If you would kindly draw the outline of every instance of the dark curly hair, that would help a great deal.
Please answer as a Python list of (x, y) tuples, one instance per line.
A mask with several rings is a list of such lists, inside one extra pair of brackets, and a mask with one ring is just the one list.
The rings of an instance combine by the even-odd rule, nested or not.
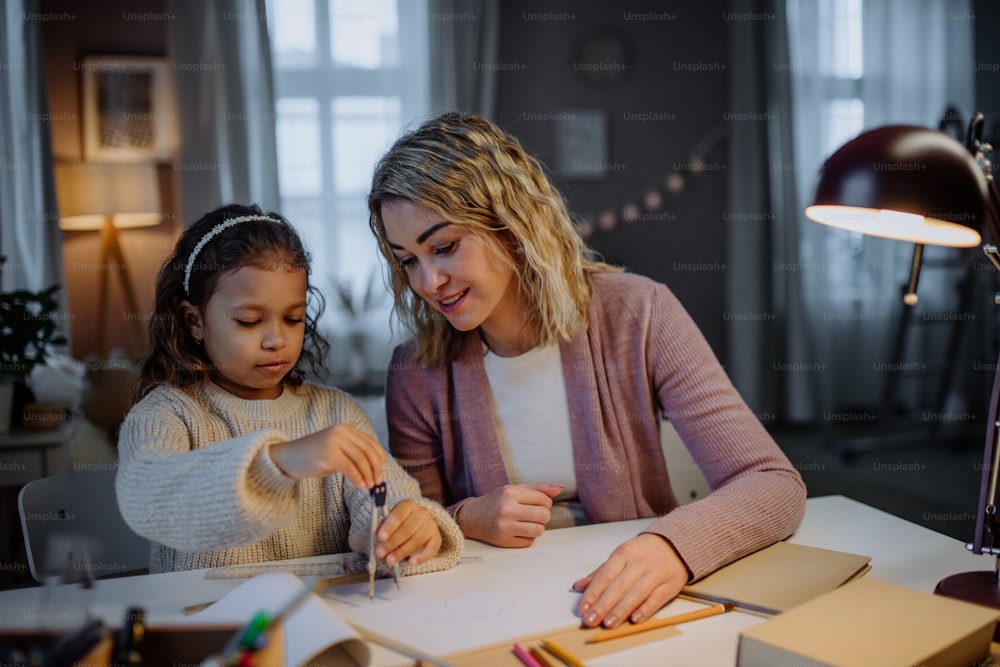
[[(247, 266), (271, 268), (277, 265), (305, 269), (307, 277), (311, 272), (309, 256), (298, 234), (288, 221), (278, 213), (265, 213), (257, 206), (231, 204), (209, 212), (185, 230), (178, 239), (171, 255), (160, 269), (156, 283), (154, 309), (149, 320), (149, 352), (142, 365), (136, 401), (158, 386), (166, 384), (182, 387), (202, 382), (210, 377), (211, 363), (202, 347), (195, 342), (184, 323), (180, 302), (186, 300), (199, 309), (206, 304), (216, 289), (221, 276)], [(306, 313), (303, 349), (294, 367), (282, 380), (293, 387), (303, 383), (306, 370), (322, 371), (329, 344), (319, 332), (317, 322), (325, 307), (325, 298), (310, 282), (307, 288), (309, 306)], [(188, 291), (185, 290), (185, 274), (194, 249), (212, 229), (228, 220), (245, 216), (259, 216), (262, 220), (251, 220), (223, 229), (203, 244), (191, 263)]]

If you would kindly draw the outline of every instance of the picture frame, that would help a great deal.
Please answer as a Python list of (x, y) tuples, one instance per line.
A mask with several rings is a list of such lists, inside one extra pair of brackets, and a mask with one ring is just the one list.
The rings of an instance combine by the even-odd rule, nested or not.
[(561, 177), (574, 180), (598, 180), (606, 177), (610, 166), (608, 162), (607, 115), (603, 110), (569, 110), (557, 114), (558, 120), (554, 125), (556, 132), (555, 140), (556, 148), (555, 171)]
[(140, 162), (147, 161), (168, 162), (176, 156), (177, 128), (173, 82), (167, 58), (144, 56), (85, 56), (81, 63), (81, 111), (83, 158), (84, 162)]

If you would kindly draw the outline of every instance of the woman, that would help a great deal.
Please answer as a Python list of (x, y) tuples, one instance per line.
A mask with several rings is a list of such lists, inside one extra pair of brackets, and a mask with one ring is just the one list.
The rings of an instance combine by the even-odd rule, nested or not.
[[(369, 200), (370, 226), (389, 265), (396, 312), (414, 337), (396, 350), (388, 371), (386, 399), (392, 455), (419, 481), (424, 495), (446, 504), (466, 536), (500, 546), (529, 546), (548, 526), (647, 518), (654, 519), (640, 534), (619, 546), (599, 568), (573, 584), (582, 593), (577, 610), (586, 626), (645, 621), (689, 582), (792, 534), (804, 514), (805, 488), (800, 476), (738, 395), (700, 332), (673, 294), (663, 285), (590, 259), (561, 199), (536, 160), (525, 153), (518, 141), (481, 117), (450, 113), (428, 121), (396, 142), (376, 166)], [(680, 508), (671, 488), (658, 437), (661, 415), (671, 420), (714, 490), (699, 501)]]

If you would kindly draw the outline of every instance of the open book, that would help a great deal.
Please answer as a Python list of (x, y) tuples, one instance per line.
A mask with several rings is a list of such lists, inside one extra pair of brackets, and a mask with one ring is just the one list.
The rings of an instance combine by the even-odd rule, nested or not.
[(862, 576), (870, 570), (870, 557), (785, 542), (779, 542), (771, 546), (751, 554), (728, 565), (700, 580), (684, 587), (681, 593), (708, 601), (733, 604), (737, 609), (772, 614), (780, 613), (835, 589), (846, 583)]
[[(345, 622), (318, 595), (310, 594), (283, 621), (284, 664), (289, 667), (297, 667), (301, 665), (366, 666), (371, 658), (369, 646), (353, 628)], [(211, 605), (186, 619), (183, 624), (208, 625), (244, 625), (258, 612), (276, 614), (307, 585), (300, 579), (287, 572), (274, 571), (256, 575)]]

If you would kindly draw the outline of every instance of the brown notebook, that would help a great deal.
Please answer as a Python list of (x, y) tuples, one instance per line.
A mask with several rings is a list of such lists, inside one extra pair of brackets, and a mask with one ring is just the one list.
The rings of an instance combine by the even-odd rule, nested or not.
[(847, 582), (862, 576), (870, 570), (870, 557), (784, 542), (780, 542), (732, 563), (683, 589), (682, 594), (709, 601), (734, 604), (738, 609), (768, 614), (777, 614), (833, 590)]

